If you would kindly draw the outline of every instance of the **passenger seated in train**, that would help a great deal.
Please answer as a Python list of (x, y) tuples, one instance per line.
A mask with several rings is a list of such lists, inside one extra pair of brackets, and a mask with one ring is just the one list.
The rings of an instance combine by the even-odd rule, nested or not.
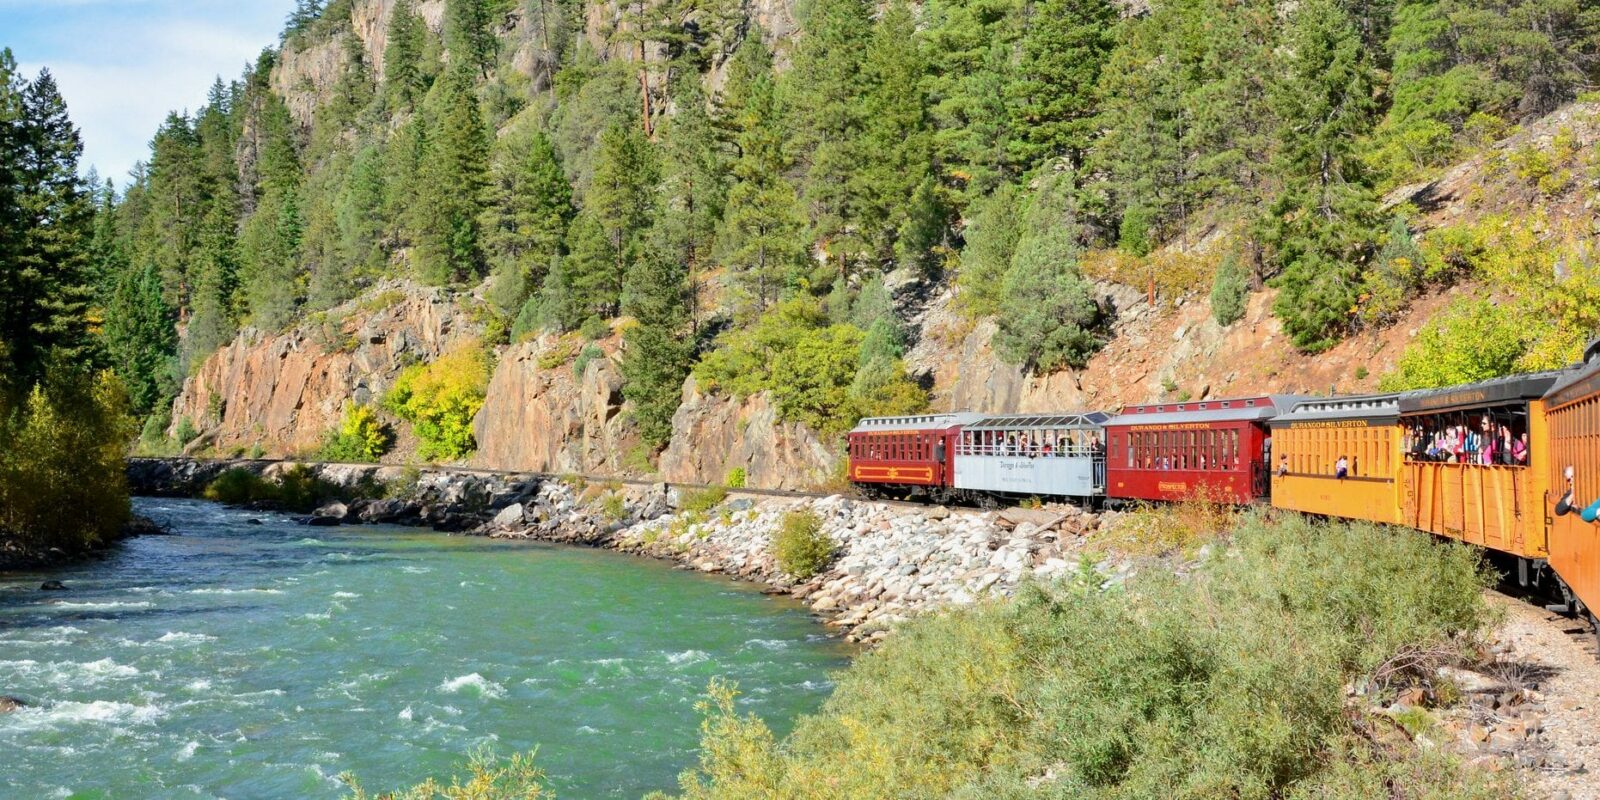
[(1515, 408), (1437, 414), (1409, 419), (1403, 426), (1403, 445), (1406, 461), (1463, 464), (1481, 466), (1527, 466), (1529, 455), (1527, 421), (1525, 413)]

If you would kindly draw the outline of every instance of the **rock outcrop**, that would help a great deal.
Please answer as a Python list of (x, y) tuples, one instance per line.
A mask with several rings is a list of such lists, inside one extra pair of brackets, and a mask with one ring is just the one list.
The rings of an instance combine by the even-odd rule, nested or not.
[(1115, 309), (1114, 337), (1080, 370), (1065, 370), (1046, 376), (1030, 375), (1000, 359), (990, 344), (996, 328), (992, 319), (970, 320), (962, 316), (952, 290), (941, 295), (921, 318), (917, 343), (907, 357), (908, 369), (930, 377), (936, 410), (970, 410), (999, 413), (1081, 409), (1111, 409), (1129, 403), (1273, 393), (1361, 393), (1375, 390), (1379, 378), (1392, 369), (1411, 337), (1463, 287), (1417, 301), (1397, 323), (1381, 330), (1359, 332), (1326, 352), (1310, 356), (1295, 349), (1270, 311), (1277, 294), (1272, 288), (1249, 296), (1245, 318), (1227, 328), (1217, 324), (1205, 297), (1158, 298), (1153, 306), (1144, 295), (1128, 287), (1102, 283), (1095, 285), (1102, 304)]
[(637, 432), (623, 413), (622, 376), (615, 358), (615, 342), (600, 345), (607, 355), (588, 360), (581, 374), (574, 374), (574, 366), (562, 357), (546, 361), (552, 350), (566, 346), (561, 340), (547, 336), (535, 341), (509, 347), (502, 355), (488, 389), (486, 401), (475, 422), (475, 434), (479, 447), (472, 463), (485, 468), (541, 472), (622, 475), (626, 470), (621, 462), (638, 443)]
[(744, 469), (748, 486), (779, 489), (809, 489), (824, 483), (833, 472), (841, 455), (804, 426), (779, 420), (776, 409), (767, 394), (755, 395), (742, 401), (719, 395), (701, 393), (692, 377), (685, 382), (681, 404), (673, 418), (673, 437), (660, 459), (660, 475), (670, 482), (720, 484), (734, 469)]
[(219, 452), (247, 451), (259, 447), (262, 455), (280, 456), (309, 451), (338, 423), (346, 402), (367, 403), (378, 400), (406, 365), (433, 359), (453, 346), (476, 339), (482, 328), (441, 290), (400, 282), (379, 285), (362, 298), (311, 318), (276, 336), (248, 330), (212, 356), (186, 381), (172, 408), (173, 432), (184, 418), (204, 434), (196, 443)]

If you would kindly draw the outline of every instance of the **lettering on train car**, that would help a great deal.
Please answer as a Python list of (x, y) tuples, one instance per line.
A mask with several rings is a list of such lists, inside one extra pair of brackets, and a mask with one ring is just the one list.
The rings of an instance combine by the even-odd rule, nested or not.
[(1186, 491), (1188, 487), (1187, 482), (1158, 482), (1158, 490), (1164, 492), (1180, 493)]
[(1208, 430), (1214, 426), (1210, 423), (1172, 423), (1174, 424), (1154, 425), (1134, 425), (1128, 428), (1133, 431), (1167, 431), (1190, 430)]
[(1291, 423), (1288, 427), (1295, 429), (1352, 428), (1366, 428), (1371, 426), (1371, 422), (1367, 420), (1333, 420), (1329, 421), (1312, 421)]
[(1426, 409), (1447, 407), (1459, 405), (1467, 405), (1484, 402), (1489, 398), (1486, 391), (1479, 389), (1477, 390), (1467, 390), (1434, 395), (1420, 399), (1416, 406), (1420, 409)]

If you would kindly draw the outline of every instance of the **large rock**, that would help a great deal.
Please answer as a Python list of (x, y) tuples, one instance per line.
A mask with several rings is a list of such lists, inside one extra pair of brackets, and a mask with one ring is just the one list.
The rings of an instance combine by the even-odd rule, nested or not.
[(492, 522), (494, 527), (502, 529), (510, 529), (521, 525), (525, 520), (525, 506), (520, 503), (515, 503), (503, 509), (496, 514)]
[(30, 704), (19, 698), (7, 695), (0, 695), (0, 714), (10, 713), (28, 707)]
[(752, 396), (741, 402), (724, 396), (701, 393), (691, 377), (685, 381), (682, 402), (673, 419), (673, 436), (659, 463), (662, 478), (677, 483), (721, 484), (732, 469), (744, 468), (747, 486), (778, 489), (809, 489), (828, 479), (839, 455), (810, 430), (800, 424), (780, 421), (770, 398), (764, 394)]
[[(474, 429), (479, 448), (472, 463), (485, 468), (560, 473), (621, 474), (626, 454), (639, 442), (636, 431), (623, 414), (622, 375), (610, 356), (590, 360), (581, 375), (573, 375), (573, 363), (563, 360), (547, 368), (540, 364), (553, 349), (567, 347), (562, 341), (549, 336), (511, 347), (502, 356), (491, 381), (484, 404), (475, 421)], [(601, 345), (606, 349), (614, 349), (614, 342)]]

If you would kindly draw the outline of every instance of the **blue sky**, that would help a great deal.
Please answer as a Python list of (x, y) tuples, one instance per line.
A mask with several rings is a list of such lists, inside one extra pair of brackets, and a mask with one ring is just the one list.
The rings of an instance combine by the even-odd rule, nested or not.
[(200, 107), (215, 76), (234, 80), (264, 47), (275, 44), (284, 19), (295, 4), (289, 0), (0, 0), (0, 47), (10, 47), (28, 78), (47, 66), (55, 76), (85, 142), (84, 169), (92, 165), (123, 187), (134, 162), (147, 158), (149, 141), (168, 111)]

